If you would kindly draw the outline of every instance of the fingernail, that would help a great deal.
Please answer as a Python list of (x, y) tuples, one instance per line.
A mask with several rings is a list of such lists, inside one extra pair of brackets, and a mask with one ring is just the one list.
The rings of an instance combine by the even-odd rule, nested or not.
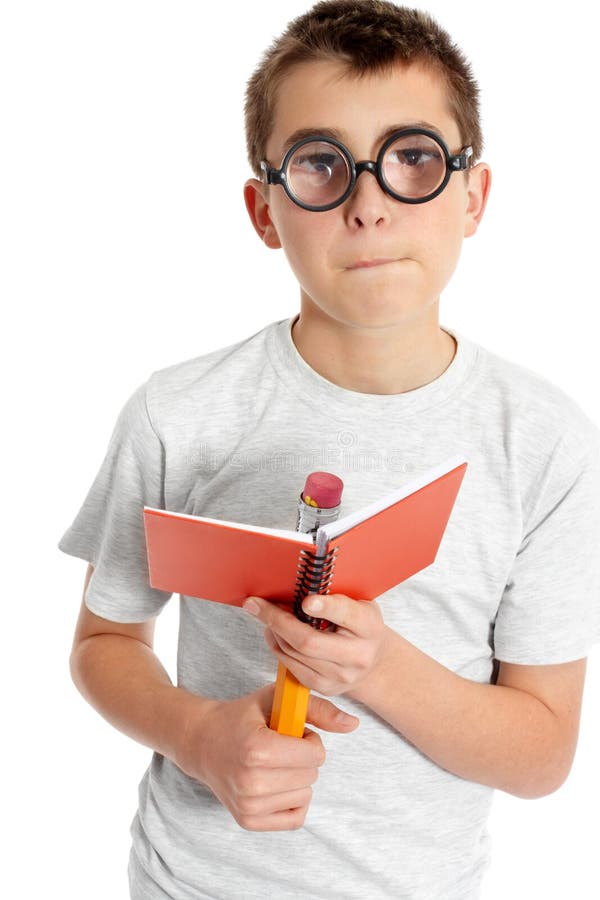
[(260, 612), (260, 608), (258, 604), (254, 598), (249, 598), (244, 602), (243, 607), (246, 611), (252, 615), (256, 616)]
[(336, 721), (343, 725), (348, 725), (353, 723), (355, 717), (352, 716), (340, 711), (336, 715)]
[(322, 600), (317, 597), (310, 597), (305, 600), (303, 604), (303, 608), (305, 612), (310, 613), (316, 613), (320, 612), (323, 608), (323, 604)]

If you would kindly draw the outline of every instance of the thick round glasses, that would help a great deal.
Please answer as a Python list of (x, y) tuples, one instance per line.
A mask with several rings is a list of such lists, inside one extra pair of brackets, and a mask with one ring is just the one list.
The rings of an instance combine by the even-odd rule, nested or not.
[(279, 169), (270, 167), (266, 160), (261, 161), (260, 166), (266, 184), (281, 184), (292, 201), (304, 209), (312, 211), (326, 211), (341, 205), (352, 193), (358, 177), (364, 171), (371, 172), (385, 192), (400, 202), (418, 204), (432, 200), (444, 190), (452, 173), (469, 169), (473, 151), (471, 146), (463, 148), (459, 155), (451, 155), (444, 141), (433, 132), (424, 129), (410, 128), (395, 132), (384, 142), (375, 161), (355, 162), (346, 146), (335, 139), (316, 134), (305, 138), (292, 145), (285, 155)]

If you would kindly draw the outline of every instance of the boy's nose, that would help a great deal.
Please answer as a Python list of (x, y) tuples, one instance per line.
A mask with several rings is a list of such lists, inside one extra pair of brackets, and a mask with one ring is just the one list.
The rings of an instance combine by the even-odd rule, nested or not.
[[(348, 221), (359, 227), (380, 224), (389, 218), (388, 196), (381, 187), (377, 178), (377, 170), (376, 163), (371, 161), (364, 161), (356, 164), (357, 177), (352, 193), (345, 204)], [(360, 178), (363, 173), (371, 174), (372, 178)]]

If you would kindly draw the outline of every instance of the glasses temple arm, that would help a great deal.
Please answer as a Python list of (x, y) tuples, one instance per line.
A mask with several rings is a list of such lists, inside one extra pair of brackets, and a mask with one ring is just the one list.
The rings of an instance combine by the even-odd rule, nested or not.
[(451, 169), (455, 171), (465, 170), (470, 168), (473, 155), (473, 147), (468, 146), (463, 149), (459, 155), (450, 157), (449, 161)]

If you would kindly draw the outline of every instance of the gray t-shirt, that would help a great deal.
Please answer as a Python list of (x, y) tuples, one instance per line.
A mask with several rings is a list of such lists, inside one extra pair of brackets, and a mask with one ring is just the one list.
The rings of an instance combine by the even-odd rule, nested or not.
[[(344, 479), (343, 514), (356, 510), (458, 453), (470, 462), (435, 563), (379, 598), (386, 623), (424, 652), (464, 678), (487, 684), (493, 677), (493, 659), (529, 665), (560, 663), (583, 657), (600, 637), (600, 432), (564, 392), (528, 370), (504, 360), (454, 332), (458, 345), (454, 361), (438, 379), (420, 388), (398, 395), (370, 395), (344, 389), (324, 379), (306, 364), (293, 345), (290, 319), (271, 324), (247, 340), (156, 372), (133, 393), (120, 414), (103, 463), (78, 515), (59, 543), (60, 549), (95, 565), (85, 601), (94, 613), (114, 621), (133, 622), (157, 616), (171, 595), (148, 587), (142, 505), (271, 527), (294, 528), (297, 497), (310, 470), (332, 470)], [(135, 900), (218, 898), (338, 898), (428, 900), (475, 900), (490, 859), (490, 839), (486, 826), (494, 790), (445, 771), (365, 707), (342, 696), (336, 703), (361, 717), (360, 727), (349, 735), (322, 735), (328, 752), (303, 829), (289, 832), (257, 833), (243, 830), (210, 791), (156, 753), (139, 787), (139, 808), (131, 825), (130, 889)], [(236, 698), (275, 680), (276, 661), (263, 642), (260, 624), (240, 609), (181, 596), (177, 683), (193, 692), (224, 699)]]

